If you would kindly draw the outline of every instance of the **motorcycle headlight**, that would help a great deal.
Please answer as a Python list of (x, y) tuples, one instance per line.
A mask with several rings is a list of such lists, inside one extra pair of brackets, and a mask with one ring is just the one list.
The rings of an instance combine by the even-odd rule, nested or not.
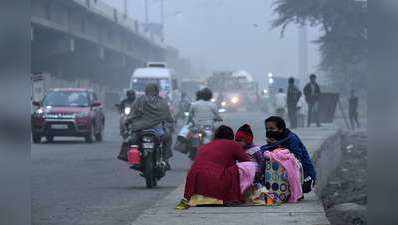
[(124, 113), (125, 115), (129, 115), (131, 112), (131, 108), (129, 107), (125, 107), (124, 109)]
[(211, 101), (212, 102), (216, 102), (216, 99), (212, 98)]
[(44, 110), (42, 108), (38, 108), (40, 109), (37, 109), (36, 114), (41, 115), (45, 114), (44, 113)]
[(76, 119), (77, 118), (81, 118), (88, 117), (89, 116), (89, 112), (82, 112), (75, 114)]
[(221, 101), (221, 106), (225, 107), (227, 104), (224, 100), (222, 103)]
[(189, 116), (189, 112), (185, 112), (184, 114), (185, 116)]
[(231, 98), (231, 103), (235, 104), (239, 103), (240, 100), (238, 96), (235, 96)]

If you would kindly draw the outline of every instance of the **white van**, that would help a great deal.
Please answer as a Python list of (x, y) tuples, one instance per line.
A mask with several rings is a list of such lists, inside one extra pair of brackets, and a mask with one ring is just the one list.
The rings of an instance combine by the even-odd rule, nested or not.
[(137, 68), (134, 72), (131, 78), (130, 84), (130, 88), (136, 91), (136, 95), (143, 95), (147, 84), (154, 83), (158, 84), (160, 90), (160, 94), (162, 97), (166, 97), (172, 100), (173, 98), (172, 94), (173, 90), (173, 80), (174, 73), (172, 69), (169, 69), (165, 63), (160, 63), (155, 62), (151, 63), (148, 63), (146, 68)]

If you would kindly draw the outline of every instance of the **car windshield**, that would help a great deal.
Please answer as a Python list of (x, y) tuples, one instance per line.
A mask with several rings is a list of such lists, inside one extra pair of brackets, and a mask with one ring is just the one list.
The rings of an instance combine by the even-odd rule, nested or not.
[(156, 84), (160, 87), (160, 91), (165, 92), (169, 92), (171, 88), (170, 85), (170, 81), (167, 79), (162, 79), (144, 78), (137, 78), (132, 80), (132, 85), (131, 85), (134, 90), (140, 92), (144, 92), (147, 84), (155, 83)]
[(87, 92), (83, 92), (81, 91), (77, 92), (69, 91), (51, 91), (45, 97), (43, 102), (43, 106), (62, 107), (88, 107), (89, 105), (89, 97)]

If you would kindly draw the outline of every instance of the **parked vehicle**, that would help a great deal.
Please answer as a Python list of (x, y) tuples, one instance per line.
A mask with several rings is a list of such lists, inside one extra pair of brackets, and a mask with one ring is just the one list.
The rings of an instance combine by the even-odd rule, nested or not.
[(69, 136), (84, 137), (87, 143), (91, 143), (95, 141), (102, 141), (105, 124), (105, 117), (102, 108), (102, 104), (98, 100), (96, 95), (91, 89), (77, 88), (61, 88), (57, 89), (52, 89), (48, 91), (42, 101), (34, 101), (33, 104), (37, 108), (33, 113), (31, 118), (32, 130), (32, 138), (34, 143), (40, 143), (43, 136), (44, 138), (45, 136), (48, 142), (52, 142), (55, 136)]

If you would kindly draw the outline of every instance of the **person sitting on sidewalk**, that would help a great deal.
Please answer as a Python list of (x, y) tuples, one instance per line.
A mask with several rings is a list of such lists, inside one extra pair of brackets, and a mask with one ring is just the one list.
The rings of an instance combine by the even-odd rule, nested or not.
[(310, 192), (315, 184), (316, 180), (316, 172), (313, 164), (308, 152), (306, 148), (298, 136), (287, 128), (284, 120), (280, 117), (275, 116), (271, 116), (265, 120), (266, 132), (268, 143), (260, 147), (261, 150), (255, 153), (256, 159), (260, 161), (265, 162), (264, 153), (267, 151), (273, 151), (274, 149), (281, 148), (288, 149), (298, 159), (301, 164), (303, 168), (304, 180), (302, 188), (303, 192), (306, 193)]
[[(245, 162), (241, 163), (237, 163), (239, 170), (241, 190), (246, 196), (246, 203), (250, 205), (272, 205), (276, 203), (280, 203), (287, 202), (294, 203), (299, 201), (303, 195), (301, 186), (302, 180), (302, 170), (301, 165), (294, 155), (287, 149), (278, 148), (272, 151), (267, 151), (263, 153), (263, 158), (266, 158), (261, 166), (261, 160), (259, 160), (255, 157), (256, 153), (260, 151), (260, 147), (253, 144), (254, 136), (249, 124), (245, 124), (237, 130), (235, 137), (235, 141), (239, 143), (253, 158), (254, 163)], [(270, 201), (260, 196), (262, 194), (273, 200)], [(269, 139), (268, 142), (276, 142), (272, 139)]]
[(244, 124), (244, 125), (240, 127), (237, 131), (235, 135), (235, 141), (239, 144), (251, 155), (256, 151), (260, 150), (259, 149), (259, 146), (258, 146), (253, 143), (254, 137), (254, 135), (251, 128), (249, 124)]
[(191, 206), (208, 205), (231, 205), (244, 203), (245, 200), (242, 194), (239, 179), (239, 169), (235, 162), (247, 162), (252, 161), (250, 157), (240, 145), (234, 141), (234, 135), (233, 130), (229, 127), (222, 125), (216, 130), (214, 140), (208, 144), (202, 146), (199, 150), (195, 160), (187, 176), (185, 187), (184, 198), (175, 209), (185, 209)]

